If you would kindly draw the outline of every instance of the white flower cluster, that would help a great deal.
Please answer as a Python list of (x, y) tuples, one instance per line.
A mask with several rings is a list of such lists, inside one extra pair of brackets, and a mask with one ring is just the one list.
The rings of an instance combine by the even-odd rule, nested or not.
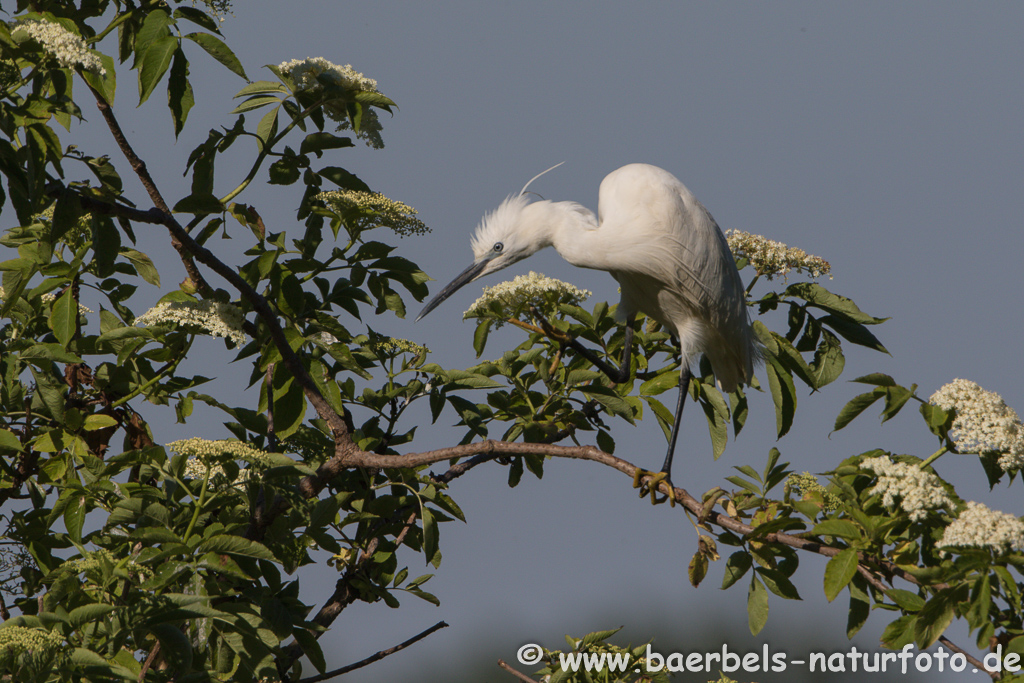
[(736, 258), (745, 257), (755, 269), (758, 275), (764, 275), (768, 281), (778, 276), (786, 276), (790, 270), (794, 269), (798, 272), (807, 272), (813, 279), (828, 274), (832, 279), (830, 264), (819, 257), (808, 254), (799, 248), (789, 247), (783, 243), (767, 239), (762, 236), (736, 230), (728, 230), (725, 234), (730, 249)]
[[(41, 295), (41, 301), (48, 304), (52, 304), (57, 299), (57, 295), (53, 292), (48, 292)], [(79, 303), (79, 314), (86, 314), (93, 313), (94, 311)], [(5, 292), (2, 286), (0, 286), (0, 300), (3, 300), (5, 296)]]
[(377, 92), (377, 82), (354, 70), (351, 65), (339, 66), (321, 57), (283, 62), (277, 66), (280, 71), (289, 75), (295, 83), (296, 87), (301, 90), (315, 90), (322, 87), (319, 81), (318, 77), (346, 88), (365, 91)]
[(883, 505), (892, 509), (898, 496), (901, 509), (907, 513), (912, 521), (922, 521), (929, 510), (944, 506), (951, 507), (953, 502), (946, 492), (937, 476), (913, 464), (892, 461), (887, 457), (875, 457), (862, 460), (861, 467), (879, 475), (877, 484), (871, 489), (870, 493), (883, 495)]
[(787, 489), (801, 495), (817, 493), (822, 497), (823, 505), (823, 509), (828, 512), (836, 510), (841, 506), (842, 502), (840, 497), (828, 491), (826, 487), (820, 483), (814, 475), (808, 472), (804, 472), (800, 474), (793, 473), (788, 476), (786, 484)]
[(339, 212), (357, 210), (361, 215), (350, 218), (354, 223), (353, 227), (367, 229), (378, 226), (388, 227), (401, 237), (430, 233), (430, 228), (414, 216), (418, 211), (406, 204), (389, 198), (380, 193), (351, 190), (335, 190), (320, 193), (314, 198), (324, 202)]
[(404, 352), (419, 355), (425, 355), (430, 353), (429, 348), (424, 345), (418, 344), (405, 339), (389, 337), (380, 337), (368, 341), (366, 344), (371, 350), (384, 353), (400, 353)]
[(1024, 468), (1024, 427), (1017, 413), (1005, 403), (999, 394), (985, 390), (970, 380), (956, 379), (942, 387), (930, 397), (929, 402), (945, 410), (956, 411), (951, 433), (959, 452), (984, 454), (999, 453), (998, 465), (1006, 473)]
[(1024, 522), (1010, 514), (992, 510), (980, 503), (968, 502), (966, 508), (959, 517), (947, 526), (937, 547), (975, 547), (992, 549), (997, 555), (1012, 551), (1024, 551)]
[[(341, 87), (352, 90), (379, 93), (376, 81), (354, 70), (351, 65), (339, 66), (321, 57), (283, 62), (277, 66), (280, 71), (287, 74), (294, 82), (297, 90), (306, 90), (315, 92), (323, 87), (319, 79), (325, 80)], [(376, 111), (364, 106), (360, 128), (357, 136), (373, 148), (378, 149), (384, 146), (380, 135), (381, 127)], [(343, 103), (339, 104), (329, 102), (323, 107), (328, 116), (339, 123), (339, 129), (352, 129), (347, 110)]]
[(568, 283), (530, 271), (529, 275), (519, 275), (511, 281), (502, 282), (496, 285), (483, 288), (483, 295), (463, 314), (463, 318), (488, 317), (492, 315), (489, 309), (492, 302), (497, 302), (502, 310), (497, 327), (506, 319), (515, 319), (526, 313), (531, 305), (546, 313), (553, 313), (559, 304), (577, 305), (592, 295), (590, 291), (578, 288)]
[(46, 52), (55, 58), (62, 67), (70, 69), (80, 66), (85, 70), (105, 75), (105, 70), (99, 57), (90, 50), (86, 42), (79, 36), (69, 31), (56, 22), (31, 20), (20, 23), (16, 26), (13, 33), (25, 32), (31, 38), (37, 41)]
[[(229, 460), (239, 460), (256, 465), (265, 465), (270, 463), (266, 452), (236, 439), (216, 440), (208, 440), (196, 437), (167, 443), (167, 448), (177, 454), (187, 456), (184, 474), (187, 479), (204, 479), (209, 469), (211, 479), (220, 476), (227, 476), (220, 463)], [(239, 481), (248, 480), (249, 469), (239, 472)]]
[(135, 326), (150, 326), (169, 323), (194, 328), (198, 328), (212, 336), (229, 339), (239, 346), (245, 343), (246, 336), (243, 330), (244, 318), (238, 306), (211, 300), (193, 301), (164, 301), (135, 319)]
[(69, 655), (71, 648), (58, 631), (51, 631), (40, 628), (31, 628), (19, 626), (6, 626), (0, 629), (0, 671), (16, 671), (24, 661), (23, 655), (38, 666), (55, 657), (62, 661)]

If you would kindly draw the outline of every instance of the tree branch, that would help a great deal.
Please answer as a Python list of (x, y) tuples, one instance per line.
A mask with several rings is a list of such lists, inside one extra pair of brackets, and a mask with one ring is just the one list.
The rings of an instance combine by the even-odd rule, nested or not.
[(340, 676), (373, 663), (398, 652), (412, 645), (439, 630), (449, 626), (445, 621), (439, 621), (433, 626), (405, 641), (389, 649), (380, 651), (363, 660), (323, 674), (301, 679), (297, 683), (316, 683)]
[(503, 669), (507, 671), (524, 683), (537, 683), (537, 681), (520, 672), (509, 665), (503, 660), (499, 659), (497, 663)]
[(119, 147), (154, 203), (155, 209), (145, 213), (154, 218), (160, 214), (159, 222), (169, 230), (174, 247), (179, 253), (189, 275), (198, 286), (209, 288), (192, 259), (204, 264), (231, 284), (252, 307), (265, 324), (275, 345), (282, 356), (282, 361), (298, 382), (309, 401), (317, 412), (328, 424), (335, 436), (336, 456), (343, 456), (349, 448), (355, 448), (344, 422), (320, 393), (295, 352), (291, 349), (275, 315), (263, 297), (257, 292), (233, 269), (222, 262), (211, 252), (196, 242), (175, 218), (148, 171), (146, 165), (131, 147), (109, 105), (101, 94), (87, 83), (96, 101), (99, 110)]

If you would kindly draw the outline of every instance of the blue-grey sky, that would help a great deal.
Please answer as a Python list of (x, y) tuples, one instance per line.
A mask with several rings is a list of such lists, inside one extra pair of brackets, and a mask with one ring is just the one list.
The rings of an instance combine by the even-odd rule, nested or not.
[[(628, 162), (650, 162), (678, 175), (723, 227), (763, 234), (828, 259), (836, 276), (823, 284), (889, 321), (877, 331), (892, 357), (851, 347), (843, 380), (878, 370), (927, 394), (956, 377), (970, 378), (1024, 409), (1019, 353), (1024, 160), (1023, 9), (1018, 3), (707, 3), (241, 2), (222, 28), (253, 79), (271, 77), (260, 65), (319, 55), (367, 74), (400, 106), (393, 119), (383, 116), (385, 150), (340, 150), (330, 163), (347, 167), (377, 190), (415, 206), (434, 234), (402, 241), (401, 248), (442, 285), (470, 262), (469, 236), (480, 217), (543, 168), (567, 162), (531, 187), (549, 200), (573, 199), (596, 210), (597, 188), (605, 174)], [(393, 645), (444, 618), (452, 627), (348, 680), (453, 679), (472, 664), (510, 659), (525, 641), (562, 648), (562, 635), (627, 625), (623, 639), (638, 643), (657, 635), (657, 650), (685, 650), (714, 624), (724, 624), (719, 641), (742, 649), (786, 642), (792, 657), (803, 652), (785, 633), (811, 633), (845, 649), (846, 596), (826, 604), (820, 587), (824, 563), (809, 555), (795, 578), (805, 601), (786, 604), (773, 596), (767, 629), (751, 640), (746, 628), (746, 588), (719, 591), (724, 558), (698, 590), (685, 581), (697, 537), (683, 513), (639, 501), (625, 477), (590, 462), (550, 462), (542, 482), (528, 476), (511, 491), (499, 466), (479, 468), (453, 485), (452, 493), (469, 518), (440, 529), (444, 560), (430, 588), (443, 602), (439, 608), (408, 598), (399, 612), (378, 604), (352, 606), (322, 640), (330, 665), (341, 666)], [(828, 434), (839, 407), (864, 388), (841, 381), (801, 402), (792, 434), (776, 444), (771, 401), (755, 395), (747, 428), (717, 463), (699, 410), (685, 415), (674, 482), (698, 496), (743, 463), (759, 469), (774, 444), (797, 471), (822, 472), (849, 455), (877, 447), (926, 456), (935, 445), (913, 412), (879, 427), (873, 412), (842, 433)], [(136, 111), (133, 73), (119, 70), (118, 114), (172, 200), (188, 193), (183, 161), (212, 125), (230, 125), (230, 96), (244, 84), (197, 51), (191, 63), (198, 104), (178, 144), (168, 153), (170, 122), (159, 95)], [(443, 366), (472, 365), (472, 327), (460, 314), (480, 293), (474, 283), (418, 324), (385, 316), (372, 322), (377, 330), (427, 343)], [(964, 495), (1020, 516), (1020, 490), (988, 492), (979, 466), (970, 456), (946, 456), (937, 467)], [(616, 283), (605, 273), (574, 269), (549, 250), (503, 273), (509, 277), (532, 269), (591, 289), (597, 298), (616, 299)], [(616, 431), (619, 455), (652, 469), (660, 462), (665, 441), (653, 420)], [(271, 231), (295, 228), (293, 192), (259, 188), (239, 199), (257, 207)], [(437, 427), (421, 426), (416, 451), (454, 443), (453, 416), (446, 413)], [(165, 287), (185, 276), (166, 252), (163, 235), (145, 239), (163, 267)], [(334, 580), (329, 569), (303, 579), (304, 594), (315, 603), (329, 595)], [(224, 374), (229, 355), (216, 348), (196, 361), (195, 372)], [(244, 175), (243, 154), (236, 165), (218, 163), (222, 195)], [(874, 650), (886, 615), (874, 615), (855, 643)], [(515, 329), (492, 336), (487, 355), (519, 340)], [(161, 439), (184, 438), (179, 426), (155, 425)], [(213, 245), (235, 254), (246, 235)], [(196, 427), (213, 439), (225, 436), (214, 422)], [(91, 126), (97, 144), (114, 153), (103, 130)], [(954, 628), (954, 638), (967, 647), (973, 639)], [(486, 680), (511, 680), (495, 667)], [(414, 575), (422, 561), (409, 554)]]

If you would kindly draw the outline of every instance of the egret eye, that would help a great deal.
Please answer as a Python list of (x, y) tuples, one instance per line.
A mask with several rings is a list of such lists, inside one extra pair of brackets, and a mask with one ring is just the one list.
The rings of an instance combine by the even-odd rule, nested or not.
[(494, 253), (498, 254), (502, 252), (503, 248), (503, 243), (499, 242), (494, 244), (493, 249)]

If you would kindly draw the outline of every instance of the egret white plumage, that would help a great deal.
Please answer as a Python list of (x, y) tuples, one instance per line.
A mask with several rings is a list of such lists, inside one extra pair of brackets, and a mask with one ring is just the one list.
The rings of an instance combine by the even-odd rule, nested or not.
[(646, 164), (628, 164), (608, 174), (600, 185), (597, 215), (576, 202), (532, 201), (525, 190), (506, 199), (496, 210), (484, 217), (471, 241), (475, 261), (425, 305), (418, 321), (465, 284), (515, 263), (550, 245), (569, 263), (581, 267), (607, 271), (618, 281), (622, 294), (617, 314), (627, 322), (622, 364), (616, 369), (574, 340), (567, 343), (619, 384), (629, 378), (633, 336), (632, 323), (641, 312), (660, 323), (679, 340), (681, 356), (679, 395), (667, 454), (661, 472), (647, 484), (655, 492), (661, 480), (669, 481), (680, 421), (691, 376), (689, 361), (703, 352), (709, 359), (719, 387), (727, 393), (750, 381), (759, 353), (746, 309), (744, 289), (727, 241), (709, 212), (678, 179), (665, 170)]

